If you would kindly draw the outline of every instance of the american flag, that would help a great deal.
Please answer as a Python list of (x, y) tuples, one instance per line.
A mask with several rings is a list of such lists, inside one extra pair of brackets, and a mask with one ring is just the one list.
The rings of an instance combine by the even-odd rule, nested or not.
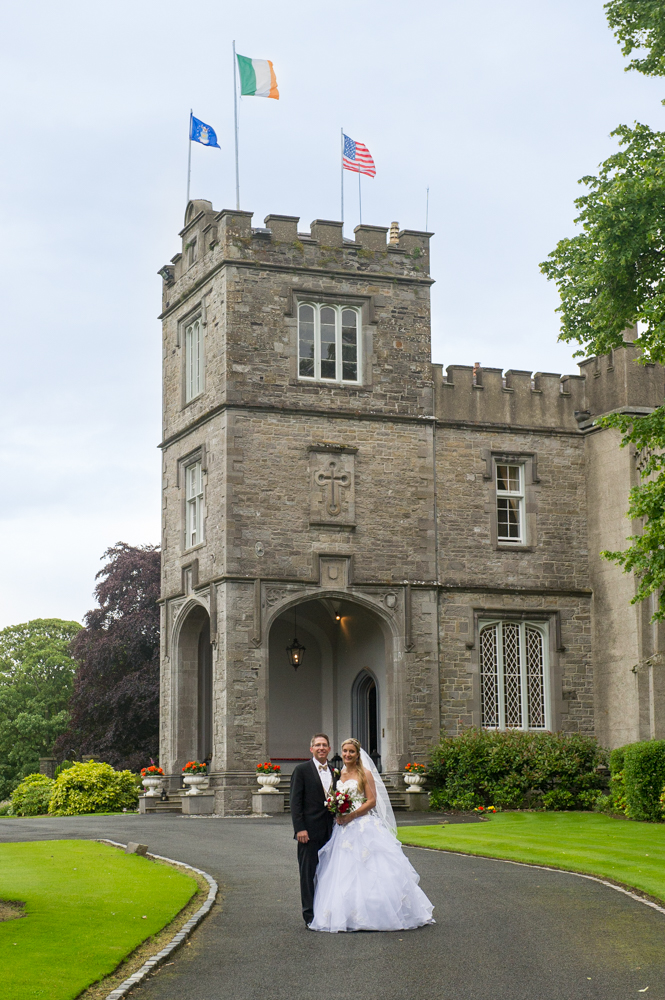
[(376, 175), (376, 169), (371, 155), (368, 149), (364, 144), (355, 141), (344, 134), (343, 157), (343, 168), (353, 172), (364, 174), (373, 177)]

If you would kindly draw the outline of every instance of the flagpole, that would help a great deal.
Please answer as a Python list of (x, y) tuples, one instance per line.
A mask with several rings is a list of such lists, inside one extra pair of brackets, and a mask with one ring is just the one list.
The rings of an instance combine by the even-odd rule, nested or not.
[(341, 129), (341, 210), (342, 232), (343, 234), (344, 212), (344, 162), (343, 158), (344, 154), (344, 137), (343, 126)]
[(190, 198), (191, 163), (191, 142), (192, 120), (192, 109), (190, 109), (190, 114), (188, 136), (188, 162), (187, 185), (187, 205), (189, 204)]
[(358, 189), (359, 197), (359, 221), (362, 225), (362, 214), (361, 191), (361, 174), (359, 169), (358, 174), (358, 185), (359, 191)]
[(239, 167), (238, 144), (238, 121), (237, 98), (237, 76), (235, 39), (233, 42), (233, 71), (234, 93), (234, 125), (235, 147), (235, 166), (236, 188), (236, 209), (240, 210), (239, 189)]
[(426, 199), (426, 221), (425, 230), (427, 233), (428, 229), (428, 217), (429, 195), (429, 185), (426, 190), (427, 190)]

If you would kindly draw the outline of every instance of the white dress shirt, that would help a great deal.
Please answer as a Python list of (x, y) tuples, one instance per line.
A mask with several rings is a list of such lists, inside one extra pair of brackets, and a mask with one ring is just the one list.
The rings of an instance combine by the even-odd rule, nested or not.
[(332, 784), (332, 777), (328, 763), (322, 764), (315, 758), (313, 758), (313, 762), (318, 772), (325, 793), (327, 794)]

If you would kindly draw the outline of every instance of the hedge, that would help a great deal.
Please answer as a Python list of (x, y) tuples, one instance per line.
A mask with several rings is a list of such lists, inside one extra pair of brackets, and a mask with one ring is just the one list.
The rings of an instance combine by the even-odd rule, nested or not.
[(48, 809), (50, 815), (71, 815), (120, 811), (125, 808), (135, 810), (138, 800), (138, 789), (135, 775), (129, 770), (115, 771), (111, 765), (104, 763), (90, 761), (83, 763), (76, 763), (61, 772), (55, 781), (53, 792)]
[(665, 785), (665, 740), (650, 740), (630, 744), (614, 749), (610, 755), (611, 787), (611, 806), (616, 811), (625, 813), (629, 818), (637, 820), (657, 821), (663, 818), (660, 797)]
[(32, 816), (43, 815), (47, 813), (55, 782), (51, 777), (38, 773), (33, 773), (24, 778), (11, 794), (11, 810), (13, 815), (20, 816)]
[(432, 808), (470, 810), (481, 805), (509, 808), (532, 807), (556, 810), (592, 808), (600, 796), (604, 781), (595, 769), (606, 762), (606, 754), (593, 737), (572, 733), (536, 733), (512, 730), (508, 731), (471, 729), (455, 737), (444, 736), (431, 753), (428, 771)]

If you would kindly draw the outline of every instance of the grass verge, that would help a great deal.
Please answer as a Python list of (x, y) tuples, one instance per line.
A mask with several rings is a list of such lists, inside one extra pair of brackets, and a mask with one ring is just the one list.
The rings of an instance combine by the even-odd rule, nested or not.
[(0, 844), (0, 898), (25, 902), (25, 917), (0, 923), (0, 956), (3, 1000), (23, 1000), (27, 997), (42, 997), (51, 1000), (72, 1000), (92, 984), (113, 973), (117, 966), (147, 938), (152, 938), (183, 909), (198, 890), (197, 881), (170, 866), (159, 864), (136, 855), (127, 855), (113, 847), (95, 842), (71, 840)]
[[(205, 878), (192, 871), (190, 876), (197, 881), (198, 890), (179, 914), (157, 934), (147, 939), (124, 959), (111, 975), (95, 983), (78, 996), (76, 1000), (103, 1000), (124, 981), (140, 969), (147, 960), (166, 946), (185, 924), (204, 903), (208, 895), (210, 887)], [(175, 961), (175, 957), (154, 969), (150, 975), (154, 976)], [(186, 941), (183, 947), (190, 947), (192, 942)], [(167, 862), (158, 861), (155, 863), (168, 865)]]
[(398, 835), (403, 844), (525, 862), (591, 874), (633, 887), (660, 901), (665, 901), (665, 825), (628, 821), (588, 812), (546, 812), (542, 813), (500, 813), (483, 823), (436, 825), (399, 828)]

